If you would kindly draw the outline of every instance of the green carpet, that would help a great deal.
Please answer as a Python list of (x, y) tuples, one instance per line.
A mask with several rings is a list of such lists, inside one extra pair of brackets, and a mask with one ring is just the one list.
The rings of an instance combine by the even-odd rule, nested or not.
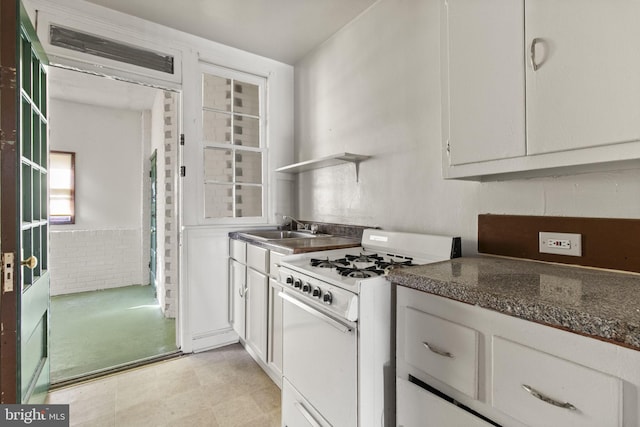
[(120, 288), (51, 297), (50, 338), (50, 347), (51, 383), (58, 382), (97, 371), (155, 356), (170, 353), (177, 350), (175, 343), (175, 319), (165, 319), (154, 295), (154, 289), (150, 286), (130, 286)]

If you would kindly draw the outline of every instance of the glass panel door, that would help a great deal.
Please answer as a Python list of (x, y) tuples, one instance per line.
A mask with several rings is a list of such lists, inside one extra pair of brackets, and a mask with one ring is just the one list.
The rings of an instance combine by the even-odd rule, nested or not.
[(20, 126), (20, 196), (21, 200), (20, 245), (20, 255), (22, 261), (20, 269), (20, 320), (18, 340), (19, 368), (19, 402), (42, 403), (49, 385), (49, 283), (48, 260), (48, 214), (47, 210), (48, 192), (47, 88), (46, 59), (42, 51), (34, 30), (25, 14), (22, 13), (19, 44), (20, 62), (19, 122)]

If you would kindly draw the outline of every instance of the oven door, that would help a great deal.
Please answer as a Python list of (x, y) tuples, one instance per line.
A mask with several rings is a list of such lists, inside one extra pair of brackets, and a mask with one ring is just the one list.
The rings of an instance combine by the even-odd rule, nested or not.
[[(323, 418), (335, 427), (357, 427), (357, 324), (336, 318), (319, 307), (306, 303), (287, 291), (279, 293), (283, 300), (283, 376)], [(287, 402), (283, 400), (283, 407), (296, 404), (293, 402)], [(287, 420), (283, 419), (283, 425), (287, 425)]]

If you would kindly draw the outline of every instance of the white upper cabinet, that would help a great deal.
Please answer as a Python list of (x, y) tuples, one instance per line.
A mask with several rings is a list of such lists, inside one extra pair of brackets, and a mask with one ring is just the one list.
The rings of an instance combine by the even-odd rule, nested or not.
[(449, 109), (443, 108), (445, 150), (449, 149), (450, 163), (454, 165), (520, 156), (525, 155), (525, 77), (523, 65), (523, 45), (524, 29), (522, 20), (517, 18), (524, 15), (524, 1), (502, 0), (450, 0), (446, 9), (447, 18), (443, 27), (448, 39), (447, 50), (443, 57), (444, 99), (449, 101)]
[(636, 0), (535, 0), (526, 2), (526, 42), (528, 55), (533, 48), (537, 70), (527, 63), (527, 151), (529, 155), (640, 140), (640, 50), (637, 43), (640, 38), (640, 2)]
[(443, 174), (445, 178), (481, 179), (488, 176), (527, 171), (560, 173), (604, 163), (640, 159), (640, 52), (635, 41), (640, 40), (640, 2), (636, 0), (442, 0), (442, 36)]

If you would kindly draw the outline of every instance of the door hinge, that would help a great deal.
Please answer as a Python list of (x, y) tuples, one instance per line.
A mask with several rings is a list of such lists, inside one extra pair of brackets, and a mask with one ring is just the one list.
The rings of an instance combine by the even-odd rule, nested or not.
[(180, 137), (180, 145), (184, 146), (185, 144), (185, 138), (184, 134), (181, 134)]
[(13, 284), (14, 282), (14, 262), (15, 256), (13, 252), (2, 253), (2, 273), (3, 281), (2, 285), (4, 293), (12, 292), (14, 288)]
[(152, 178), (152, 171), (149, 172), (149, 177)]
[(181, 177), (185, 177), (186, 175), (186, 168), (185, 166), (181, 166), (180, 169), (180, 175)]

